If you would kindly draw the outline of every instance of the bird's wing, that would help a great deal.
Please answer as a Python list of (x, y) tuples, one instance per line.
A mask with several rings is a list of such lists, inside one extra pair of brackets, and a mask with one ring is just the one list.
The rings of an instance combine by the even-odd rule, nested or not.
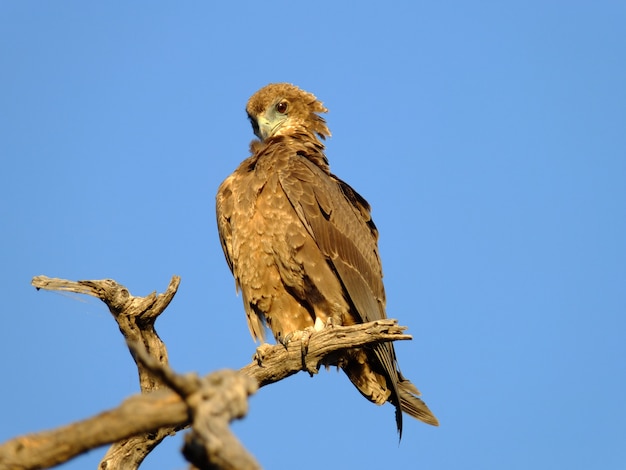
[(345, 183), (327, 174), (305, 157), (299, 156), (290, 159), (288, 164), (279, 172), (279, 181), (293, 208), (325, 257), (331, 262), (357, 311), (359, 318), (354, 320), (358, 323), (385, 318), (385, 297), (382, 279), (382, 270), (377, 245), (377, 232), (370, 222), (369, 207), (365, 201)]
[[(246, 286), (241, 285), (240, 271), (242, 267), (238, 244), (233, 242), (232, 219), (242, 214), (235, 214), (235, 194), (241, 195), (241, 185), (246, 183), (241, 180), (240, 168), (244, 167), (245, 162), (219, 186), (216, 198), (216, 213), (219, 237), (226, 260), (234, 276), (237, 292), (241, 291), (244, 298), (244, 308), (246, 313), (247, 323), (252, 337), (256, 340), (263, 340), (265, 336), (264, 320), (246, 301)], [(245, 228), (253, 229), (249, 226), (239, 230), (239, 245), (242, 238), (246, 239), (247, 232)]]
[(233, 272), (232, 245), (232, 230), (230, 222), (233, 212), (233, 196), (231, 187), (234, 174), (226, 179), (220, 186), (216, 196), (216, 211), (218, 230), (220, 240), (223, 251), (231, 272)]
[[(289, 159), (289, 164), (279, 175), (279, 180), (291, 204), (305, 227), (316, 242), (321, 251), (333, 265), (351, 301), (355, 307), (358, 317), (353, 320), (359, 323), (386, 318), (384, 286), (382, 280), (382, 269), (377, 246), (378, 233), (371, 219), (368, 203), (346, 183), (331, 175), (327, 174), (303, 156)], [(391, 387), (392, 401), (396, 406), (396, 420), (399, 429), (403, 428), (398, 385), (399, 380), (395, 352), (392, 343), (379, 343), (371, 349), (389, 381)]]

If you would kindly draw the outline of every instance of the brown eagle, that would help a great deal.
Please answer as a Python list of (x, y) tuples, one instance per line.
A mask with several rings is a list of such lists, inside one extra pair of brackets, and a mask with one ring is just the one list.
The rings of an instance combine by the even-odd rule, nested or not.
[[(249, 99), (246, 110), (256, 136), (250, 145), (251, 155), (220, 185), (216, 199), (217, 221), (222, 247), (243, 299), (249, 329), (255, 339), (264, 340), (266, 325), (270, 328), (276, 340), (284, 342), (291, 335), (331, 321), (337, 325), (350, 325), (386, 318), (382, 271), (377, 244), (378, 232), (371, 218), (369, 204), (349, 185), (331, 173), (322, 141), (331, 134), (320, 114), (328, 111), (315, 96), (290, 84), (268, 84)], [(389, 400), (396, 408), (396, 420), (400, 436), (402, 431), (402, 411), (429, 424), (438, 425), (438, 421), (418, 395), (420, 391), (399, 371), (393, 344), (387, 341), (368, 348), (357, 348), (347, 351), (338, 364), (363, 396), (380, 406)]]

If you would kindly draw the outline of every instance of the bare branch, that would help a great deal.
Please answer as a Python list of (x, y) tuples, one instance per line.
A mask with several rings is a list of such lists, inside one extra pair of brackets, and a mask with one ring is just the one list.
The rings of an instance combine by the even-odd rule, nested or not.
[(232, 433), (229, 424), (232, 420), (242, 418), (248, 411), (248, 396), (256, 392), (258, 386), (255, 380), (241, 372), (226, 370), (219, 371), (200, 378), (195, 374), (180, 375), (155, 361), (139, 344), (129, 345), (137, 360), (182, 397), (189, 408), (192, 422), (192, 431), (185, 436), (185, 446), (182, 453), (197, 469), (250, 470), (261, 469), (257, 462), (246, 450)]
[(153, 393), (133, 396), (125, 400), (119, 407), (102, 413), (91, 418), (49, 431), (26, 435), (12, 439), (0, 445), (0, 469), (41, 469), (60, 464), (87, 451), (140, 433), (151, 432), (176, 423), (185, 423), (189, 420), (187, 407), (178, 395), (166, 390), (162, 390)]
[[(180, 276), (173, 276), (166, 291), (158, 295), (154, 292), (145, 297), (134, 297), (127, 288), (113, 280), (108, 279), (102, 280), (72, 281), (44, 276), (33, 277), (32, 283), (37, 289), (56, 290), (85, 294), (99, 298), (107, 305), (127, 343), (140, 343), (160, 364), (168, 365), (168, 356), (166, 347), (156, 332), (154, 324), (159, 315), (166, 309), (176, 293), (180, 282)], [(163, 427), (157, 431), (133, 436), (125, 440), (117, 442), (109, 449), (100, 464), (100, 468), (109, 470), (122, 469), (136, 469), (150, 452), (166, 437), (173, 434), (181, 428), (177, 427)], [(157, 378), (144, 368), (143, 364), (135, 361), (138, 369), (140, 389), (144, 394), (165, 387)]]
[[(259, 348), (253, 358), (253, 362), (242, 368), (241, 371), (256, 379), (260, 387), (279, 381), (302, 370), (307, 371), (312, 375), (318, 371), (321, 365), (331, 366), (336, 364), (336, 358), (340, 352), (349, 349), (379, 342), (402, 340), (412, 340), (411, 336), (403, 333), (407, 328), (397, 324), (397, 320), (391, 319), (386, 319), (362, 324), (347, 326), (329, 326), (318, 332), (313, 333), (308, 340), (308, 348), (299, 341), (289, 343), (287, 349), (282, 345), (269, 346), (264, 344)], [(303, 349), (308, 349), (305, 355), (302, 354)]]
[[(166, 309), (176, 293), (180, 282), (180, 276), (173, 276), (167, 289), (164, 293), (158, 295), (154, 292), (145, 297), (134, 297), (127, 288), (113, 280), (107, 279), (103, 280), (73, 281), (43, 276), (35, 276), (32, 281), (32, 285), (38, 289), (64, 291), (90, 295), (101, 299), (108, 307), (127, 342), (141, 342), (150, 354), (156, 358), (163, 364), (168, 364), (168, 357), (166, 347), (160, 339), (154, 328), (154, 324), (159, 315)], [(141, 390), (146, 392), (155, 390), (161, 387), (150, 374), (144, 372), (138, 363)]]
[[(228, 429), (228, 421), (245, 415), (247, 407), (246, 397), (258, 386), (262, 387), (304, 370), (312, 374), (317, 372), (321, 365), (335, 365), (338, 352), (379, 342), (412, 339), (395, 320), (389, 319), (345, 327), (332, 326), (311, 334), (305, 341), (292, 341), (286, 349), (283, 345), (264, 345), (258, 349), (253, 362), (239, 370), (255, 381), (242, 379), (242, 374), (232, 371), (224, 371), (199, 378), (194, 374), (178, 375), (169, 368), (164, 344), (162, 352), (155, 338), (162, 344), (153, 330), (153, 323), (175, 294), (179, 279), (174, 276), (166, 293), (140, 298), (132, 297), (126, 288), (111, 280), (74, 282), (37, 276), (32, 283), (38, 288), (76, 292), (97, 296), (106, 302), (124, 334), (127, 327), (135, 331), (125, 334), (131, 351), (140, 371), (147, 378), (141, 382), (145, 390), (152, 386), (154, 391), (127, 398), (119, 407), (88, 419), (52, 430), (15, 438), (0, 445), (0, 468), (23, 470), (45, 468), (64, 462), (86, 451), (107, 444), (123, 441), (128, 444), (118, 447), (111, 460), (101, 462), (101, 468), (135, 468), (153, 447), (166, 435), (187, 426), (193, 422), (194, 430), (188, 439), (185, 455), (199, 468), (258, 468), (258, 464), (248, 455)], [(130, 447), (130, 443), (144, 446), (139, 453)], [(145, 439), (149, 435), (159, 436), (158, 442)], [(214, 467), (201, 464), (210, 461)]]
[[(257, 470), (261, 468), (254, 458), (247, 451), (231, 431), (229, 425), (230, 421), (241, 418), (247, 414), (248, 408), (248, 396), (255, 392), (258, 386), (255, 380), (240, 372), (229, 370), (224, 370), (209, 375), (202, 379), (200, 389), (195, 394), (188, 396), (186, 400), (191, 410), (192, 418), (192, 431), (185, 436), (184, 456), (199, 470)], [(217, 395), (212, 391), (217, 388), (222, 395)]]

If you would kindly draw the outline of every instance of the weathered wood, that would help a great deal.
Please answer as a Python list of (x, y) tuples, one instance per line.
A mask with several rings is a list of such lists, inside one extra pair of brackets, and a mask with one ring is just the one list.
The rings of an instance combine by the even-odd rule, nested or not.
[[(71, 292), (89, 295), (99, 298), (107, 305), (126, 341), (141, 343), (148, 352), (162, 364), (168, 365), (168, 356), (166, 347), (158, 335), (154, 326), (155, 321), (170, 303), (177, 291), (180, 281), (180, 276), (173, 276), (166, 291), (158, 295), (154, 292), (145, 297), (132, 296), (126, 287), (111, 279), (99, 280), (74, 281), (37, 275), (32, 281), (32, 285), (39, 289)], [(136, 470), (146, 457), (164, 438), (180, 429), (176, 427), (163, 427), (156, 431), (133, 436), (113, 444), (101, 461), (99, 467), (103, 470)], [(145, 369), (142, 363), (135, 361), (138, 369), (140, 389), (144, 394), (163, 388), (163, 384)]]
[(125, 287), (111, 280), (74, 282), (40, 276), (33, 279), (33, 285), (39, 289), (60, 290), (96, 296), (106, 303), (127, 340), (131, 353), (137, 364), (143, 393), (128, 398), (118, 407), (88, 419), (52, 430), (17, 437), (0, 445), (0, 469), (40, 469), (60, 464), (84, 452), (107, 444), (116, 443), (101, 463), (101, 470), (136, 468), (150, 451), (166, 436), (192, 424), (194, 432), (188, 436), (185, 454), (197, 468), (229, 469), (234, 468), (257, 469), (258, 465), (229, 431), (230, 420), (242, 417), (247, 411), (247, 396), (260, 387), (279, 381), (300, 371), (316, 373), (322, 365), (334, 365), (337, 353), (350, 348), (370, 345), (379, 342), (412, 339), (395, 320), (388, 319), (345, 327), (329, 326), (302, 339), (295, 340), (286, 345), (264, 345), (257, 350), (252, 362), (238, 371), (221, 371), (199, 378), (194, 374), (178, 375), (169, 368), (165, 347), (154, 330), (154, 321), (172, 300), (181, 279), (173, 277), (166, 292), (157, 296), (153, 293), (144, 298), (132, 296)]
[(50, 467), (67, 461), (87, 451), (131, 436), (156, 430), (170, 426), (174, 423), (185, 423), (188, 419), (188, 408), (178, 395), (166, 390), (162, 390), (153, 393), (133, 396), (127, 399), (118, 407), (82, 421), (48, 431), (25, 435), (10, 440), (0, 445), (0, 469), (7, 470), (41, 469)]

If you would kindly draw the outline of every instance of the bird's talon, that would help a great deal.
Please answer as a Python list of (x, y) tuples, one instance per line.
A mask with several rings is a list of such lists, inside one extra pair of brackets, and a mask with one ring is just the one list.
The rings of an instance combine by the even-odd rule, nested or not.
[(310, 338), (312, 334), (312, 329), (308, 328), (304, 330), (302, 335), (300, 339), (301, 343), (301, 354), (303, 359), (308, 353), (308, 349)]
[(271, 345), (267, 343), (262, 343), (256, 350), (254, 355), (253, 356), (253, 361), (256, 361), (259, 366), (262, 366), (264, 360), (267, 356), (272, 347)]
[(284, 346), (286, 350), (288, 350), (288, 346), (291, 341), (292, 341), (294, 337), (294, 333), (293, 332), (286, 335), (279, 335), (277, 339), (279, 343), (283, 345)]
[(276, 339), (288, 350), (289, 343), (296, 341), (300, 341), (300, 351), (303, 369), (307, 371), (312, 375), (317, 373), (317, 369), (309, 367), (306, 362), (306, 357), (308, 353), (309, 344), (312, 334), (317, 331), (318, 322), (316, 322), (315, 326), (291, 332), (284, 336), (285, 337), (280, 336)]

